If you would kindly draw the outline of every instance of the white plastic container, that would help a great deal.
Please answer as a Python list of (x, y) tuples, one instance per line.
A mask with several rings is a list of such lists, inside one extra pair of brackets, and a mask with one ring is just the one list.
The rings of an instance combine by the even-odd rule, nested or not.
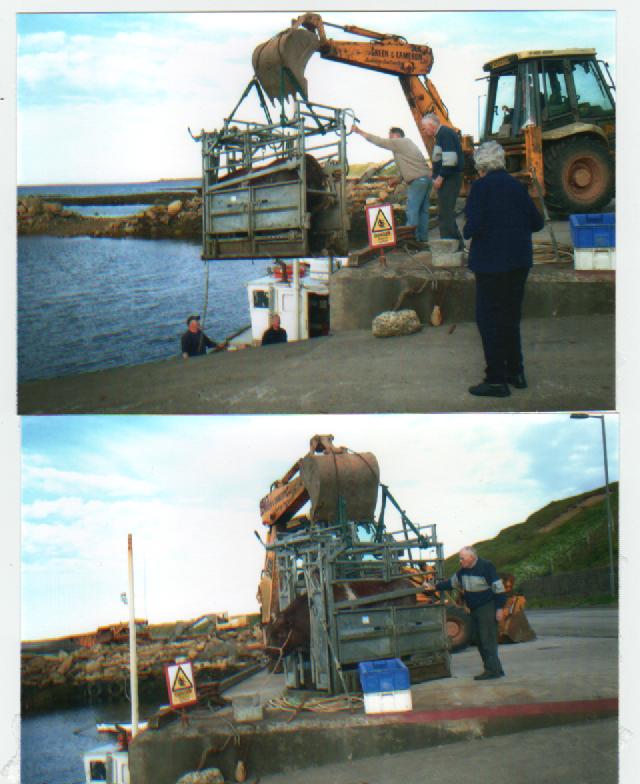
[(400, 712), (412, 710), (412, 699), (410, 689), (385, 692), (378, 692), (364, 693), (364, 708), (366, 714), (376, 714), (383, 713)]
[(574, 248), (574, 268), (577, 270), (615, 270), (616, 266), (615, 261), (615, 257), (616, 251), (615, 247), (579, 248)]

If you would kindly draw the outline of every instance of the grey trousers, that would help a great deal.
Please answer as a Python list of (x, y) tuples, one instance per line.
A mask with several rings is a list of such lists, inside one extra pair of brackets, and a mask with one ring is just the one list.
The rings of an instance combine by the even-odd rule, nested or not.
[(463, 173), (459, 172), (444, 179), (441, 186), (438, 191), (438, 219), (440, 234), (440, 238), (458, 239), (461, 249), (463, 245), (463, 239), (455, 219), (455, 209), (456, 201), (461, 189), (463, 178)]
[(484, 671), (493, 675), (498, 675), (502, 673), (502, 667), (498, 655), (498, 629), (495, 614), (497, 609), (493, 600), (471, 611), (472, 628), (484, 666)]

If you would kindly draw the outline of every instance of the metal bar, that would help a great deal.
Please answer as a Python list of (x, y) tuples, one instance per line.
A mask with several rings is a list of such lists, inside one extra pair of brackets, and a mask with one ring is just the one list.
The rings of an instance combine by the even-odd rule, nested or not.
[(610, 497), (606, 438), (605, 421), (604, 415), (600, 416), (603, 447), (603, 452), (605, 479), (605, 487), (607, 515), (608, 537), (609, 559), (610, 594), (615, 597), (615, 583), (612, 536), (613, 528), (613, 522)]
[[(238, 183), (253, 180), (266, 174), (270, 174), (281, 171), (294, 170), (297, 166), (297, 161), (292, 161), (292, 162), (280, 165), (271, 169), (267, 172), (263, 171), (264, 170), (258, 171), (250, 172), (235, 179), (216, 184), (205, 192), (209, 193), (227, 188), (228, 189)], [(279, 183), (280, 186), (286, 183)]]
[(129, 630), (130, 677), (131, 683), (131, 733), (134, 739), (138, 732), (139, 713), (138, 694), (137, 657), (135, 614), (134, 575), (133, 561), (132, 534), (128, 534), (128, 580)]
[(382, 601), (387, 601), (393, 599), (401, 598), (414, 595), (420, 591), (417, 586), (413, 588), (399, 589), (394, 591), (386, 592), (365, 597), (361, 597), (353, 600), (346, 600), (334, 603), (335, 610), (347, 609), (351, 609)]

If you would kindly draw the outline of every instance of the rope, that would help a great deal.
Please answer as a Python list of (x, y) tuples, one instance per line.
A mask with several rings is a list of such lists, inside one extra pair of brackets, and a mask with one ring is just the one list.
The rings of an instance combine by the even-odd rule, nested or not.
[(557, 258), (555, 252), (553, 242), (546, 240), (535, 240), (533, 243), (533, 259), (535, 264), (550, 263), (564, 263), (573, 261), (573, 250), (571, 245), (556, 243), (557, 253)]
[(294, 699), (284, 696), (272, 699), (267, 703), (266, 707), (271, 709), (293, 713), (298, 713), (304, 711), (315, 713), (329, 713), (352, 710), (354, 706), (362, 707), (364, 703), (363, 698), (358, 697), (338, 695), (333, 697), (322, 697), (306, 699), (299, 703)]
[(203, 309), (201, 323), (202, 327), (200, 335), (200, 351), (202, 348), (202, 343), (204, 339), (205, 326), (207, 310), (208, 306), (209, 288), (209, 263), (205, 261), (205, 289)]

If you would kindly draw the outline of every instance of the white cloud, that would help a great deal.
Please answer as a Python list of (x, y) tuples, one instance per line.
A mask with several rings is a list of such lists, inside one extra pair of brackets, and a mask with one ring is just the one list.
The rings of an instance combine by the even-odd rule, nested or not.
[[(377, 455), (382, 479), (415, 525), (436, 524), (447, 555), (472, 542), (493, 537), (501, 528), (521, 521), (548, 502), (601, 484), (601, 445), (595, 438), (585, 444), (585, 433), (564, 415), (484, 415), (361, 416), (92, 418), (84, 434), (75, 422), (67, 451), (56, 456), (56, 470), (41, 465), (45, 450), (35, 448), (40, 428), (25, 431), (29, 467), (26, 473), (23, 533), (25, 636), (92, 628), (118, 618), (120, 592), (126, 589), (126, 534), (133, 533), (138, 594), (151, 621), (163, 621), (223, 609), (233, 612), (257, 610), (255, 595), (264, 553), (253, 532), (264, 531), (259, 515), (259, 500), (308, 448), (308, 439), (316, 433), (334, 433), (336, 444)], [(70, 596), (68, 606), (50, 606), (54, 599), (41, 587), (55, 585), (60, 580), (58, 595)], [(85, 615), (85, 596), (75, 599), (91, 584), (94, 613)], [(386, 523), (393, 529), (400, 527), (400, 518), (389, 508)], [(609, 427), (613, 457), (616, 417), (611, 417)], [(84, 463), (86, 474), (66, 468), (71, 463)], [(112, 493), (123, 488), (122, 477), (129, 480), (129, 491)], [(54, 436), (49, 422), (46, 437)]]
[[(67, 35), (62, 32), (20, 36), (19, 76), (29, 87), (28, 99), (19, 107), (20, 149), (18, 181), (23, 183), (72, 181), (76, 182), (150, 179), (162, 177), (200, 176), (200, 151), (185, 134), (187, 125), (196, 130), (219, 127), (252, 77), (251, 55), (255, 46), (289, 25), (292, 14), (178, 14), (173, 28), (158, 27), (156, 32), (123, 30), (111, 36)], [(613, 40), (612, 31), (587, 13), (566, 16), (573, 23), (562, 30), (548, 28), (555, 16), (527, 14), (525, 18), (542, 19), (542, 26), (529, 23), (519, 36), (512, 31), (509, 39), (497, 24), (495, 40), (475, 40), (470, 20), (478, 17), (431, 13), (327, 13), (327, 19), (405, 35), (411, 41), (432, 45), (435, 59), (431, 77), (448, 107), (453, 121), (464, 133), (478, 134), (478, 99), (484, 90), (484, 82), (476, 82), (485, 61), (515, 47), (522, 40), (532, 47), (553, 46), (569, 28), (573, 37), (563, 45), (592, 45), (597, 40)], [(417, 143), (420, 138), (396, 77), (325, 61), (315, 54), (307, 69), (311, 100), (330, 105), (353, 108), (365, 129), (384, 133), (390, 124), (401, 125)], [(384, 153), (359, 138), (349, 139), (349, 157), (354, 162), (385, 159)], [(240, 112), (242, 119), (260, 119), (255, 102), (247, 115)], [(348, 40), (358, 40), (329, 27), (327, 35)], [(451, 26), (455, 19), (457, 36)]]
[(97, 492), (118, 495), (147, 495), (153, 492), (153, 486), (143, 479), (133, 479), (125, 475), (117, 474), (102, 474), (98, 475), (76, 471), (63, 470), (43, 465), (33, 465), (26, 459), (23, 469), (23, 482), (25, 487), (47, 493), (66, 492), (70, 490), (90, 492)]

